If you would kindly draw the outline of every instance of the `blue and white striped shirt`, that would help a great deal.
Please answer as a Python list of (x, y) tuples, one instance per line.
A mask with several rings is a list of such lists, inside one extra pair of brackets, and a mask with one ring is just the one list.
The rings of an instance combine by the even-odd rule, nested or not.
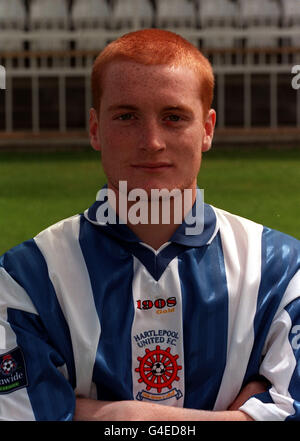
[(102, 400), (143, 400), (181, 407), (212, 410), (226, 410), (245, 384), (258, 376), (264, 376), (270, 383), (269, 390), (250, 399), (240, 408), (257, 420), (300, 420), (300, 243), (294, 238), (205, 204), (205, 224), (202, 234), (186, 236), (183, 222), (168, 242), (156, 250), (141, 242), (126, 225), (98, 224), (96, 214), (98, 201), (85, 212), (64, 220), (46, 229), (34, 238), (10, 250), (0, 258), (0, 420), (73, 420), (76, 395)]

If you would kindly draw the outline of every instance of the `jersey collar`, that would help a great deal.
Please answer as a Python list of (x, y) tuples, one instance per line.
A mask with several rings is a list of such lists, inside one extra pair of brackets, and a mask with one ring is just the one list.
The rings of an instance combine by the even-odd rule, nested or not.
[[(194, 226), (189, 224), (184, 220), (182, 224), (180, 224), (175, 232), (172, 236), (169, 241), (175, 243), (189, 247), (198, 247), (210, 244), (218, 231), (218, 225), (216, 215), (212, 206), (204, 203), (204, 226), (202, 231), (198, 234), (187, 234), (187, 228), (191, 228)], [(93, 224), (103, 228), (103, 232), (104, 232), (117, 238), (122, 241), (131, 242), (141, 242), (137, 235), (125, 224), (120, 223), (118, 216), (116, 214), (116, 223), (100, 222), (97, 218), (97, 211), (102, 204), (107, 201), (97, 201), (83, 213), (86, 219)], [(192, 215), (196, 216), (196, 201), (192, 208)]]

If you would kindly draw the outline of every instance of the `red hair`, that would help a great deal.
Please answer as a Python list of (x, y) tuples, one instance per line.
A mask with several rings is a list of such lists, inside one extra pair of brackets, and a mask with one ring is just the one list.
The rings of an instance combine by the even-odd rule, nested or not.
[(211, 65), (207, 59), (195, 46), (179, 35), (169, 31), (151, 28), (137, 31), (126, 34), (106, 46), (103, 51), (99, 54), (94, 63), (92, 73), (92, 87), (93, 107), (98, 111), (100, 107), (100, 103), (102, 92), (102, 81), (105, 69), (111, 61), (120, 60), (124, 60), (133, 61), (145, 65), (161, 65), (186, 66), (194, 70), (199, 78), (199, 96), (202, 102), (204, 116), (206, 116), (211, 106), (213, 98), (214, 80), (213, 71)]

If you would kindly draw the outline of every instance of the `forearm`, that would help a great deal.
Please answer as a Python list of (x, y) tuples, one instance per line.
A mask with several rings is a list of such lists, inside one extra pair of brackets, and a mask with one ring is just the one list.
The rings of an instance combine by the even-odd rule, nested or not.
[(150, 403), (133, 401), (107, 402), (80, 398), (76, 400), (76, 410), (74, 420), (81, 421), (161, 421), (250, 421), (253, 419), (245, 413), (238, 410), (230, 410), (214, 412), (215, 411), (207, 411), (166, 406), (154, 403)]

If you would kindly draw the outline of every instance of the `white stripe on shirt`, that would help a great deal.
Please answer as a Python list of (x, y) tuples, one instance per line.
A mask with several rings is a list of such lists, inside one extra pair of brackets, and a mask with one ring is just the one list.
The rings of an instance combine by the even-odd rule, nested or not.
[[(31, 300), (24, 289), (6, 272), (4, 268), (0, 268), (0, 353), (3, 354), (12, 350), (18, 346), (15, 334), (7, 321), (7, 308), (13, 308), (34, 314), (38, 314)], [(21, 388), (10, 393), (1, 395), (0, 406), (0, 420), (3, 421), (34, 421), (35, 419), (30, 400), (26, 388)], [(18, 406), (15, 405), (16, 401), (18, 402)]]
[[(179, 381), (174, 381), (172, 385), (168, 388), (163, 388), (161, 392), (166, 393), (171, 389), (176, 392), (172, 398), (161, 401), (163, 404), (183, 407), (184, 393), (184, 366), (183, 343), (182, 318), (182, 307), (181, 288), (178, 271), (178, 259), (174, 258), (169, 264), (158, 281), (154, 280), (145, 267), (135, 256), (134, 259), (134, 276), (132, 285), (135, 314), (132, 329), (132, 360), (133, 394), (135, 400), (139, 393), (147, 393), (147, 384), (138, 382), (142, 375), (135, 370), (139, 365), (138, 358), (142, 358), (146, 356), (146, 350), (155, 351), (158, 345), (163, 352), (170, 348), (170, 355), (176, 357), (176, 365), (181, 367), (177, 374)], [(176, 306), (165, 313), (160, 309), (153, 307), (148, 310), (143, 310), (136, 307), (138, 300), (150, 300), (154, 302), (158, 299), (162, 299), (166, 300), (170, 297), (176, 297)], [(141, 334), (152, 331), (161, 336), (156, 337), (157, 341), (142, 347), (138, 347), (138, 339)], [(157, 391), (155, 388), (148, 389), (149, 393), (152, 397), (156, 397)], [(141, 341), (148, 342), (147, 337), (139, 342), (141, 345)], [(183, 395), (178, 399), (175, 397), (180, 395), (178, 391)], [(167, 337), (169, 332), (173, 337)], [(166, 315), (164, 327), (164, 314)], [(153, 354), (153, 359), (157, 356)], [(164, 309), (168, 311), (168, 307)]]
[(296, 360), (291, 346), (288, 337), (291, 327), (291, 319), (287, 311), (283, 309), (273, 322), (267, 340), (268, 351), (260, 367), (260, 374), (267, 378), (273, 385), (269, 392), (274, 403), (264, 403), (255, 398), (250, 399), (239, 409), (244, 411), (257, 420), (272, 421), (284, 420), (289, 416), (294, 414), (295, 410), (293, 406), (293, 400), (290, 395), (288, 389), (292, 375), (296, 366)]
[(50, 279), (54, 287), (61, 308), (69, 327), (72, 341), (76, 373), (76, 388), (75, 393), (85, 397), (96, 398), (92, 380), (94, 364), (101, 330), (99, 320), (94, 301), (93, 293), (87, 268), (79, 243), (80, 221), (81, 216), (77, 215), (60, 222), (42, 232), (34, 238), (48, 265)]
[(223, 410), (228, 408), (238, 394), (243, 382), (254, 340), (253, 322), (256, 311), (257, 299), (260, 282), (261, 264), (261, 241), (263, 226), (238, 216), (234, 216), (222, 210), (214, 208), (219, 222), (226, 274), (228, 291), (228, 328), (227, 361), (226, 366), (215, 405), (213, 410)]

